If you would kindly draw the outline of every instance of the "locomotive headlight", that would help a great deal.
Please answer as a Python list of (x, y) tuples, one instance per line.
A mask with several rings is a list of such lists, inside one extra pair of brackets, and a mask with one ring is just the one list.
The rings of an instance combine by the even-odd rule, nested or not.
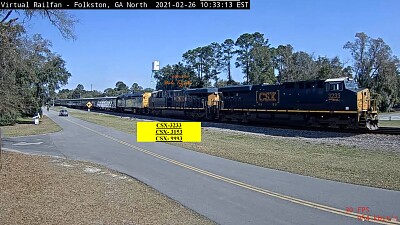
[(349, 107), (345, 107), (345, 110), (349, 110)]

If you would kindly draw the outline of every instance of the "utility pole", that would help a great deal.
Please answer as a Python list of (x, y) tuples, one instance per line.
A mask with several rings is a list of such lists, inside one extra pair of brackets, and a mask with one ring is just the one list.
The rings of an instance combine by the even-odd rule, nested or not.
[(152, 62), (152, 70), (151, 81), (150, 79), (151, 83), (151, 88), (154, 88), (152, 87), (156, 88), (156, 84), (154, 79), (154, 75), (160, 70), (160, 62), (157, 60), (156, 60)]
[(91, 93), (92, 91), (92, 83), (91, 85)]

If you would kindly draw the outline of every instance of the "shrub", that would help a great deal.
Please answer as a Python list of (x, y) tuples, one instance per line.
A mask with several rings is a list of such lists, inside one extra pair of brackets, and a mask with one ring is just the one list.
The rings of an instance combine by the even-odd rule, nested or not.
[(13, 125), (15, 124), (19, 115), (18, 112), (14, 111), (8, 111), (6, 112), (1, 112), (0, 115), (0, 126)]

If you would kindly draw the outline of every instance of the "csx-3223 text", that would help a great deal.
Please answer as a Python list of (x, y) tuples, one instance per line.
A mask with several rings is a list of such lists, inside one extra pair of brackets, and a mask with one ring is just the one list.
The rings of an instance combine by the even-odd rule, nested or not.
[(194, 8), (196, 7), (196, 3), (194, 2), (156, 2), (156, 8)]

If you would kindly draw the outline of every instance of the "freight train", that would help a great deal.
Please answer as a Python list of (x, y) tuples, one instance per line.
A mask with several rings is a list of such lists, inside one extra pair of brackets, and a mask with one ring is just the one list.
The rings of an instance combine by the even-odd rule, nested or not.
[(371, 97), (368, 89), (360, 88), (355, 80), (348, 77), (323, 80), (288, 82), (272, 85), (268, 84), (235, 86), (218, 88), (202, 88), (179, 90), (160, 90), (152, 92), (126, 94), (116, 97), (87, 98), (79, 99), (59, 99), (55, 101), (55, 105), (77, 108), (85, 108), (89, 101), (94, 109), (107, 110), (140, 114), (148, 114), (158, 116), (170, 116), (201, 120), (233, 121), (238, 122), (256, 122), (279, 125), (318, 127), (328, 127), (344, 129), (361, 129), (374, 130), (378, 129), (378, 114), (375, 102)]

